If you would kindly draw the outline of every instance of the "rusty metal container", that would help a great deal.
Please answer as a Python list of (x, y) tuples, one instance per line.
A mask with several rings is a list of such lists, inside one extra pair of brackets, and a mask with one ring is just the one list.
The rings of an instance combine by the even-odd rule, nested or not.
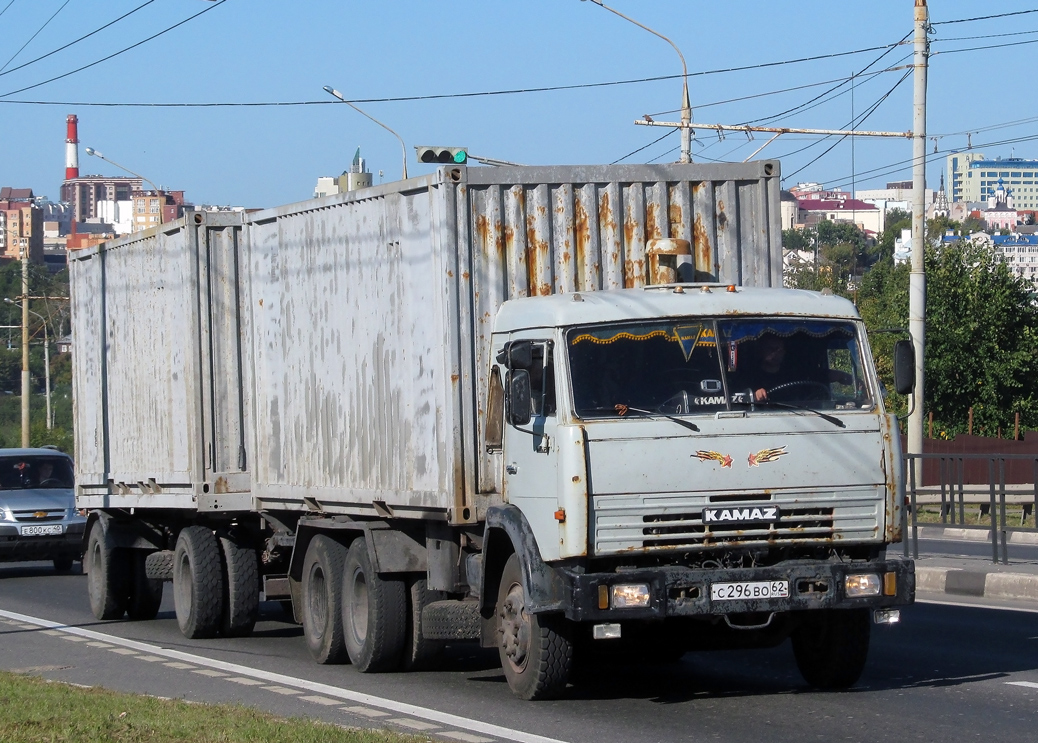
[(778, 162), (763, 161), (738, 164), (441, 168), (426, 176), (252, 213), (192, 212), (180, 221), (72, 254), (77, 482), (83, 507), (189, 508), (203, 510), (294, 510), (477, 522), (496, 496), (478, 448), (494, 315), (509, 298), (642, 286), (656, 279), (704, 280), (753, 286), (781, 286), (781, 242)]

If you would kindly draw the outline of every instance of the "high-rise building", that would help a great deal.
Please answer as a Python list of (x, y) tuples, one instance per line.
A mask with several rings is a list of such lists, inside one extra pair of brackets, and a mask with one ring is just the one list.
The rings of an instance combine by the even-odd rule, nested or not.
[(3, 187), (0, 191), (0, 257), (14, 259), (19, 259), (26, 251), (31, 262), (38, 263), (44, 261), (43, 250), (43, 211), (35, 204), (32, 190)]
[[(950, 201), (985, 202), (996, 193), (1001, 184), (1019, 210), (1038, 210), (1038, 160), (1015, 158), (985, 159), (981, 153), (960, 153), (948, 156), (948, 183), (952, 186), (949, 190)], [(957, 181), (951, 180), (954, 167)]]

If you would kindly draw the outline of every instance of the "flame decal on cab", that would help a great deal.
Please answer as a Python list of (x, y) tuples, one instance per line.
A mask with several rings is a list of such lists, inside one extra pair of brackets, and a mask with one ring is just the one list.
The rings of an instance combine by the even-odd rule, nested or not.
[(748, 456), (748, 467), (756, 467), (763, 463), (773, 462), (782, 456), (788, 453), (785, 446), (781, 447), (761, 450), (756, 453), (750, 453)]
[(708, 451), (700, 450), (691, 456), (695, 457), (704, 462), (713, 461), (719, 462), (722, 468), (731, 468), (733, 460), (731, 456), (726, 454), (722, 455), (721, 453), (714, 451)]

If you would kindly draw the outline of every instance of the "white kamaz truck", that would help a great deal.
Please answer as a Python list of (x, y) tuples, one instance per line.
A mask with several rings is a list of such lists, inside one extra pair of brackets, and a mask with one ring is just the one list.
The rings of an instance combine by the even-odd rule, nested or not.
[(250, 634), (262, 599), (289, 606), (317, 663), (351, 662), (362, 672), (405, 670), (433, 664), (446, 643), (474, 640), (497, 649), (511, 690), (524, 700), (556, 696), (565, 689), (577, 653), (612, 648), (675, 656), (690, 650), (772, 646), (789, 638), (805, 681), (825, 689), (852, 685), (865, 665), (872, 623), (892, 623), (914, 596), (914, 566), (886, 553), (902, 532), (902, 460), (896, 420), (887, 413), (863, 325), (849, 301), (781, 287), (778, 163), (518, 168), (442, 167), (426, 176), (253, 213), (194, 211), (175, 222), (72, 254), (77, 502), (91, 510), (84, 547), (91, 606), (98, 619), (152, 619), (170, 580), (179, 626), (188, 638)]

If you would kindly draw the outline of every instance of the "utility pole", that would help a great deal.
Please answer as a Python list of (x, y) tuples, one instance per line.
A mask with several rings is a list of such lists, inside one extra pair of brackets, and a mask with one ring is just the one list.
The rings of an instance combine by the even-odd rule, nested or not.
[(29, 338), (28, 334), (29, 316), (29, 294), (28, 271), (29, 248), (27, 243), (21, 250), (22, 273), (22, 362), (21, 385), (21, 444), (23, 448), (28, 448), (30, 443), (29, 432), (29, 405), (30, 385), (29, 362)]
[[(926, 295), (924, 261), (926, 134), (926, 92), (928, 53), (928, 10), (926, 0), (914, 0), (914, 49), (913, 146), (912, 241), (909, 295), (909, 330), (915, 353), (915, 385), (911, 410), (908, 420), (907, 451), (911, 454), (923, 454), (925, 383), (925, 299)], [(921, 483), (922, 460), (914, 460), (916, 483)]]

